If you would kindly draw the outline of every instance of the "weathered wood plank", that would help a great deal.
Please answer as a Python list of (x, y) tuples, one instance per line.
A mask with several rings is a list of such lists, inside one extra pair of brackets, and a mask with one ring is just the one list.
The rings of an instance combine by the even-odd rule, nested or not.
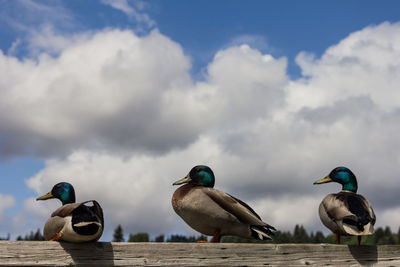
[(400, 266), (400, 245), (384, 246), (356, 246), (321, 244), (238, 244), (226, 243), (214, 244), (192, 243), (113, 243), (103, 242), (84, 244), (75, 244), (52, 242), (15, 241), (0, 241), (0, 266), (7, 266), (146, 266), (247, 266), (284, 265), (296, 266), (313, 265), (340, 265), (355, 266), (359, 265), (390, 266)]

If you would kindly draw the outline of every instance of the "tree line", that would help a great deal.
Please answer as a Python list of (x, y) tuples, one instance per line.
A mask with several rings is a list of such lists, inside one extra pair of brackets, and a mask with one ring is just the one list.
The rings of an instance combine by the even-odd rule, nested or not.
[[(277, 244), (290, 243), (336, 243), (336, 236), (332, 234), (325, 235), (320, 231), (308, 233), (302, 225), (296, 225), (292, 231), (276, 231), (271, 241), (262, 241), (253, 239), (249, 239), (233, 236), (226, 236), (222, 237), (221, 242), (230, 243), (273, 243)], [(188, 236), (177, 234), (166, 237), (163, 233), (152, 239), (148, 233), (142, 232), (134, 234), (130, 233), (126, 241), (129, 242), (188, 242), (207, 241), (208, 237), (203, 235), (193, 236)], [(400, 244), (400, 227), (396, 233), (393, 233), (388, 226), (384, 228), (380, 227), (375, 229), (375, 234), (363, 237), (361, 244), (366, 245), (385, 245)], [(39, 228), (36, 232), (32, 231), (24, 236), (18, 236), (16, 240), (21, 241), (40, 241), (45, 240)], [(118, 225), (114, 231), (112, 242), (125, 242), (125, 239), (122, 226)], [(341, 238), (342, 244), (357, 245), (357, 237), (349, 237), (344, 236)], [(2, 240), (10, 240), (10, 234), (5, 238), (0, 238)]]
[[(148, 233), (140, 232), (139, 233), (133, 234), (129, 234), (128, 237), (127, 242), (188, 242), (207, 241), (207, 237), (203, 235), (195, 236), (176, 235), (172, 235), (167, 238), (166, 239), (164, 234), (157, 235), (154, 239), (150, 239), (150, 237)], [(119, 225), (115, 228), (113, 236), (113, 242), (124, 242), (125, 240), (122, 227), (123, 226)]]
[[(36, 232), (32, 231), (28, 234), (26, 234), (23, 238), (20, 234), (16, 239), (18, 241), (44, 241), (44, 237), (41, 232), (38, 228)], [(10, 240), (10, 234), (8, 234), (6, 238), (0, 237), (0, 240)]]
[[(336, 234), (329, 234), (325, 236), (321, 231), (313, 232), (308, 233), (302, 225), (296, 225), (293, 230), (293, 232), (287, 231), (276, 231), (273, 237), (273, 240), (265, 241), (244, 238), (233, 236), (226, 236), (222, 237), (221, 242), (230, 243), (273, 243), (277, 244), (290, 243), (329, 243), (336, 244)], [(139, 232), (141, 233), (129, 234), (128, 237), (127, 242), (189, 242), (206, 241), (208, 236), (200, 235), (196, 236), (172, 235), (166, 238), (163, 234), (156, 237), (152, 240), (148, 233)], [(383, 245), (400, 244), (400, 227), (397, 233), (393, 233), (388, 225), (384, 228), (380, 227), (376, 229), (374, 235), (364, 236), (362, 239), (361, 245)], [(113, 242), (125, 242), (122, 226), (119, 225), (114, 229)], [(358, 244), (357, 237), (353, 236), (344, 236), (340, 239), (342, 244), (354, 245)]]
[(20, 234), (16, 239), (18, 241), (44, 241), (44, 237), (41, 232), (38, 228), (36, 232), (31, 231), (28, 235), (27, 233), (23, 238)]

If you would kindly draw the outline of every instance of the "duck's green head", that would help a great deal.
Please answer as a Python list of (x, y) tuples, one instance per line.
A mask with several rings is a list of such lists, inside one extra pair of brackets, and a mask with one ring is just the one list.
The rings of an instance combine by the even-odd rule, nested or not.
[(209, 187), (213, 188), (215, 183), (215, 179), (212, 169), (207, 166), (202, 165), (198, 165), (198, 166), (193, 167), (187, 176), (180, 180), (176, 181), (173, 185), (178, 185), (186, 183), (202, 186)]
[(347, 190), (356, 193), (358, 188), (356, 177), (351, 170), (345, 167), (337, 167), (331, 171), (329, 175), (328, 175), (324, 178), (313, 183), (315, 184), (319, 184), (333, 182), (337, 182), (343, 185), (342, 190)]
[(37, 198), (36, 200), (45, 200), (53, 198), (59, 199), (62, 203), (64, 205), (70, 203), (75, 203), (75, 193), (74, 189), (72, 185), (66, 182), (60, 182), (54, 186), (50, 192), (42, 196)]

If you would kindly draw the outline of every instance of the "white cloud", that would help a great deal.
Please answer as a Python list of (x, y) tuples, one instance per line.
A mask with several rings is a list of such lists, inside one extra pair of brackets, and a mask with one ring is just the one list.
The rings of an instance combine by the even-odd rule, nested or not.
[(321, 201), (321, 196), (319, 193), (318, 195), (308, 196), (307, 195), (298, 197), (288, 196), (277, 197), (272, 198), (266, 197), (259, 201), (254, 201), (251, 206), (256, 210), (264, 212), (259, 214), (262, 218), (270, 218), (269, 223), (278, 227), (279, 229), (292, 230), (296, 224), (309, 226), (313, 224), (318, 213), (319, 202)]
[[(2, 157), (32, 152), (48, 158), (45, 168), (27, 181), (28, 186), (40, 194), (47, 192), (55, 183), (64, 180), (75, 184), (78, 200), (97, 198), (104, 207), (108, 228), (121, 223), (128, 232), (147, 231), (154, 234), (189, 231), (171, 209), (170, 200), (173, 191), (172, 182), (182, 177), (196, 164), (209, 164), (217, 176), (216, 187), (232, 194), (252, 205), (264, 220), (283, 230), (292, 229), (295, 224), (303, 224), (307, 227), (321, 227), (316, 210), (324, 195), (341, 190), (339, 185), (312, 186), (312, 183), (340, 164), (350, 167), (359, 179), (359, 192), (369, 199), (378, 214), (383, 214), (377, 221), (378, 225), (393, 225), (388, 216), (397, 208), (393, 202), (400, 188), (397, 181), (397, 166), (400, 162), (398, 141), (400, 106), (397, 87), (400, 70), (397, 59), (400, 53), (399, 24), (384, 23), (352, 34), (326, 51), (319, 60), (301, 52), (297, 60), (305, 76), (295, 81), (288, 81), (285, 58), (278, 59), (245, 45), (229, 47), (218, 52), (208, 66), (205, 80), (197, 83), (190, 78), (190, 61), (178, 44), (156, 31), (141, 38), (128, 31), (108, 30), (84, 35), (62, 46), (58, 57), (44, 53), (36, 60), (21, 60), (0, 54), (0, 88), (2, 95), (0, 102)], [(36, 202), (32, 216), (43, 222), (54, 206)]]
[(222, 112), (226, 112), (224, 120), (229, 117), (229, 121), (237, 123), (240, 120), (254, 120), (260, 117), (265, 117), (269, 111), (273, 110), (282, 105), (284, 100), (284, 96), (282, 88), (286, 85), (286, 67), (287, 63), (285, 58), (275, 59), (270, 55), (264, 55), (246, 45), (238, 47), (232, 47), (218, 52), (214, 58), (213, 62), (208, 66), (208, 73), (207, 86), (215, 87), (215, 101), (214, 105), (220, 108)]
[(27, 0), (17, 0), (12, 3), (8, 3), (3, 0), (1, 13), (2, 17), (0, 18), (4, 20), (16, 29), (21, 30), (32, 29), (33, 25), (39, 25), (48, 23), (62, 25), (69, 25), (73, 24), (73, 17), (72, 13), (68, 9), (64, 8), (62, 4), (58, 1), (50, 1), (43, 4), (43, 1)]
[(53, 25), (49, 24), (44, 24), (39, 27), (34, 29), (30, 31), (29, 40), (28, 46), (29, 54), (34, 58), (38, 56), (40, 57), (42, 52), (45, 52), (46, 54), (57, 55), (67, 48), (74, 44), (87, 38), (88, 34), (79, 34), (68, 36), (59, 35)]
[(0, 194), (0, 221), (3, 221), (5, 216), (5, 211), (15, 206), (15, 199), (13, 196), (9, 195)]
[(370, 98), (379, 107), (387, 111), (399, 108), (400, 91), (398, 90), (400, 65), (400, 24), (383, 23), (377, 26), (371, 26), (357, 32), (353, 33), (336, 45), (330, 47), (320, 59), (316, 59), (311, 55), (303, 52), (299, 54), (296, 60), (302, 70), (303, 75), (308, 76), (295, 82), (289, 87), (288, 102), (290, 107), (296, 110), (306, 107), (314, 108), (324, 106), (329, 106), (340, 100), (344, 100), (350, 97), (358, 97), (365, 96)]
[(19, 48), (18, 47), (21, 43), (21, 39), (17, 38), (12, 44), (10, 48), (8, 50), (7, 54), (12, 56), (17, 52), (15, 51)]
[(0, 225), (1, 223), (0, 236), (1, 238), (5, 238), (11, 232), (11, 228), (13, 227), (12, 221), (13, 219), (14, 218), (7, 214), (6, 215), (6, 211), (14, 207), (16, 203), (15, 197), (11, 195), (7, 195), (3, 194), (0, 193)]
[[(2, 97), (0, 101), (1, 119), (6, 129), (2, 134), (4, 138), (5, 153), (16, 154), (31, 151), (44, 155), (55, 155), (82, 148), (95, 149), (161, 152), (187, 145), (195, 140), (201, 133), (217, 129), (226, 123), (230, 128), (233, 121), (239, 127), (239, 121), (245, 123), (263, 116), (283, 104), (283, 94), (281, 88), (286, 82), (285, 70), (286, 60), (272, 58), (246, 46), (235, 47), (219, 52), (209, 67), (209, 77), (206, 83), (193, 84), (189, 76), (190, 61), (183, 53), (181, 47), (156, 31), (143, 38), (139, 38), (129, 31), (113, 30), (80, 37), (71, 43), (55, 58), (43, 53), (37, 62), (28, 60), (22, 62), (12, 57), (0, 55), (0, 68), (3, 72), (2, 89)], [(237, 83), (229, 79), (231, 75), (237, 77)], [(22, 139), (29, 144), (20, 147)], [(198, 118), (202, 118), (202, 123), (197, 122)], [(48, 43), (52, 42), (54, 38), (49, 38)], [(24, 80), (18, 80), (23, 75)]]
[[(181, 146), (193, 140), (200, 126), (193, 124), (192, 118), (198, 112), (192, 109), (184, 113), (177, 113), (180, 105), (168, 96), (173, 92), (190, 91), (192, 87), (188, 72), (190, 64), (179, 46), (157, 32), (152, 33), (144, 38), (139, 38), (129, 31), (115, 31), (101, 32), (76, 41), (63, 50), (59, 57), (55, 58), (43, 53), (37, 61), (22, 61), (0, 54), (0, 68), (3, 72), (1, 85), (2, 97), (0, 101), (1, 119), (5, 129), (2, 133), (5, 147), (4, 151), (22, 153), (19, 141), (5, 143), (5, 140), (24, 138), (29, 144), (26, 149), (45, 154), (63, 151), (67, 148), (76, 148), (74, 143), (80, 143), (77, 147), (117, 147), (121, 149), (158, 150), (165, 150), (175, 146)], [(162, 132), (165, 127), (174, 127), (176, 131)], [(169, 109), (170, 104), (178, 105), (174, 108)]]
[(376, 215), (378, 219), (383, 221), (385, 226), (389, 226), (393, 232), (398, 232), (400, 228), (400, 208), (399, 206), (395, 206), (397, 207), (387, 209), (382, 212), (380, 210)]
[(135, 20), (137, 23), (142, 24), (149, 28), (153, 27), (156, 24), (154, 20), (150, 18), (148, 14), (143, 12), (144, 7), (146, 6), (145, 2), (137, 0), (138, 1), (131, 1), (131, 3), (135, 6), (132, 6), (128, 0), (102, 0), (101, 2), (106, 5), (108, 5), (115, 9), (116, 9), (122, 12), (129, 17)]
[(235, 37), (230, 41), (229, 46), (235, 46), (248, 45), (258, 50), (263, 51), (272, 49), (273, 48), (268, 45), (268, 42), (264, 35), (248, 34), (244, 34)]

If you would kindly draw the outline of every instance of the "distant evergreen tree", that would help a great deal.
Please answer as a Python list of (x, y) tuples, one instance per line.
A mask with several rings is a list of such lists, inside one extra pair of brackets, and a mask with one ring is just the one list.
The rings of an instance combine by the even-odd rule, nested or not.
[(10, 235), (9, 232), (6, 238), (4, 238), (0, 237), (0, 240), (10, 240)]
[(391, 231), (390, 227), (386, 226), (384, 232), (384, 242), (382, 243), (386, 244), (391, 245), (396, 243), (395, 239)]
[(293, 240), (292, 234), (289, 232), (285, 232), (277, 231), (274, 233), (273, 240), (271, 242), (280, 244), (281, 243), (292, 243), (292, 238)]
[(128, 242), (149, 242), (149, 234), (147, 233), (138, 233), (134, 235), (130, 234), (129, 237)]
[(183, 235), (171, 235), (167, 240), (167, 242), (192, 242), (203, 241), (207, 241), (207, 237), (203, 235), (197, 236), (199, 237), (191, 236), (187, 237)]
[(44, 236), (41, 234), (40, 229), (36, 229), (38, 230), (35, 232), (31, 231), (28, 235), (27, 233), (23, 239), (21, 235), (18, 236), (16, 240), (19, 241), (44, 241)]
[(303, 225), (296, 225), (294, 229), (293, 239), (293, 243), (308, 243), (309, 241), (309, 237)]
[(120, 225), (118, 225), (114, 231), (113, 238), (113, 242), (124, 242), (123, 231), (122, 226)]
[(171, 235), (167, 240), (167, 242), (187, 242), (187, 237), (183, 235)]
[(382, 244), (383, 239), (385, 234), (383, 229), (379, 227), (375, 230), (373, 243), (376, 244)]
[(34, 239), (32, 240), (38, 240), (43, 241), (44, 239), (44, 238), (39, 229), (38, 229), (36, 233), (34, 235)]
[(399, 227), (397, 235), (397, 244), (400, 244), (400, 227)]
[(317, 231), (314, 237), (313, 242), (314, 243), (323, 243), (325, 242), (325, 238), (322, 232), (318, 231)]
[(157, 236), (154, 241), (155, 242), (164, 242), (164, 235), (162, 234), (158, 236)]
[(37, 231), (35, 233), (31, 232), (30, 239), (30, 241), (44, 241), (44, 237), (41, 233), (40, 229), (37, 229)]

